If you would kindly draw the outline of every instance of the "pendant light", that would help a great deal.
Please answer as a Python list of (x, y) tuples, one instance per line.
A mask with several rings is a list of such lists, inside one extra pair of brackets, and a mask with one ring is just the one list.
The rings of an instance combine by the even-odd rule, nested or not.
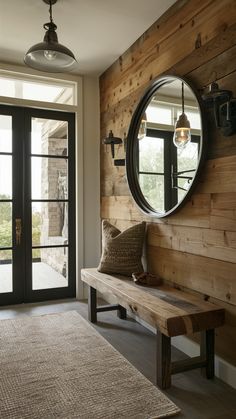
[(65, 72), (70, 71), (76, 62), (74, 55), (68, 48), (59, 43), (56, 31), (57, 27), (53, 21), (52, 12), (52, 5), (58, 1), (56, 0), (42, 0), (49, 5), (50, 22), (44, 24), (43, 26), (46, 31), (43, 42), (37, 44), (31, 47), (26, 54), (24, 58), (25, 64), (29, 66), (40, 71), (51, 72)]
[(182, 81), (182, 113), (179, 118), (176, 124), (173, 139), (174, 145), (178, 148), (184, 148), (191, 140), (190, 122), (189, 121), (184, 111), (184, 84)]

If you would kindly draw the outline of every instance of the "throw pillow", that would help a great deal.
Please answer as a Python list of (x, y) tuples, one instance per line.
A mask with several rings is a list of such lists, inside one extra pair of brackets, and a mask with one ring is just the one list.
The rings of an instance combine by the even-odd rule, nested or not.
[(141, 260), (146, 227), (146, 223), (144, 222), (131, 227), (122, 232), (107, 221), (103, 219), (102, 228), (102, 254), (98, 270), (100, 272), (111, 274), (115, 273), (127, 276), (131, 276), (133, 272), (143, 272), (143, 268)]

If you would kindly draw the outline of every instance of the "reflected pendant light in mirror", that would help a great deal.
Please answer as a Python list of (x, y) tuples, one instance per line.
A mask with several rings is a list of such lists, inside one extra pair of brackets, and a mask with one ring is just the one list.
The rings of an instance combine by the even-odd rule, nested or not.
[(50, 22), (44, 24), (44, 28), (46, 31), (43, 42), (37, 44), (31, 47), (26, 54), (24, 58), (25, 64), (32, 68), (36, 69), (40, 71), (51, 72), (66, 72), (72, 70), (76, 61), (73, 53), (66, 47), (59, 43), (56, 31), (57, 27), (53, 21), (52, 14), (52, 4), (56, 4), (57, 0), (42, 0), (49, 5)]
[(174, 145), (178, 148), (184, 148), (191, 140), (191, 138), (190, 123), (184, 110), (184, 84), (182, 81), (182, 113), (179, 118), (176, 124), (173, 139)]

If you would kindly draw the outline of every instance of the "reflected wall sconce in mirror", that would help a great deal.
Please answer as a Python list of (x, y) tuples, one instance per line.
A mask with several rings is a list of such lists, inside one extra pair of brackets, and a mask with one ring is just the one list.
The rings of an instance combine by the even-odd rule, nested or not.
[(178, 148), (184, 148), (191, 140), (191, 136), (190, 123), (185, 113), (184, 104), (184, 82), (182, 82), (182, 93), (181, 97), (182, 105), (182, 113), (176, 123), (173, 139), (174, 145)]
[(50, 22), (44, 24), (43, 26), (46, 31), (43, 41), (34, 45), (29, 49), (25, 55), (24, 59), (24, 63), (28, 66), (35, 69), (40, 71), (51, 72), (64, 72), (69, 71), (73, 69), (76, 62), (74, 54), (66, 47), (58, 42), (57, 32), (56, 34), (57, 27), (53, 20), (52, 13), (52, 7), (58, 0), (43, 0), (49, 7)]
[(118, 145), (123, 143), (124, 141), (124, 147), (125, 149), (125, 137), (123, 142), (123, 140), (119, 137), (114, 137), (113, 131), (111, 130), (110, 129), (108, 136), (103, 141), (104, 144), (106, 145), (110, 145), (111, 147), (111, 151), (112, 157), (114, 160), (114, 165), (117, 166), (125, 166), (125, 159), (115, 159), (115, 145)]
[(145, 111), (144, 114), (142, 116), (139, 129), (138, 135), (138, 139), (141, 140), (146, 137), (147, 129), (147, 116)]
[(202, 95), (203, 100), (209, 108), (213, 108), (215, 119), (216, 127), (219, 128), (224, 136), (230, 136), (236, 133), (236, 98), (233, 98), (232, 91), (228, 90), (219, 89), (218, 83), (213, 82), (210, 86), (208, 92)]

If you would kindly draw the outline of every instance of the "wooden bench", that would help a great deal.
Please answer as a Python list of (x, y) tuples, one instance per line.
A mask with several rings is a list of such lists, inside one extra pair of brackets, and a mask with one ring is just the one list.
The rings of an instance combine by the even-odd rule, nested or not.
[[(167, 285), (163, 285), (156, 287), (150, 287), (137, 285), (130, 279), (126, 277), (109, 275), (98, 272), (96, 268), (81, 270), (81, 279), (88, 284), (88, 308), (89, 320), (94, 324), (97, 320), (97, 313), (104, 311), (117, 310), (120, 318), (126, 318), (126, 311), (127, 309), (151, 325), (154, 326), (157, 332), (157, 368), (156, 370), (158, 386), (164, 389), (171, 386), (171, 375), (196, 368), (202, 368), (208, 378), (214, 378), (214, 329), (224, 324), (224, 309), (220, 308), (213, 304), (203, 300), (196, 296), (176, 289)], [(201, 331), (200, 357), (188, 358), (182, 361), (171, 362), (171, 337), (189, 334)], [(115, 300), (116, 304), (97, 307), (96, 291), (100, 291), (106, 297), (112, 296)]]

